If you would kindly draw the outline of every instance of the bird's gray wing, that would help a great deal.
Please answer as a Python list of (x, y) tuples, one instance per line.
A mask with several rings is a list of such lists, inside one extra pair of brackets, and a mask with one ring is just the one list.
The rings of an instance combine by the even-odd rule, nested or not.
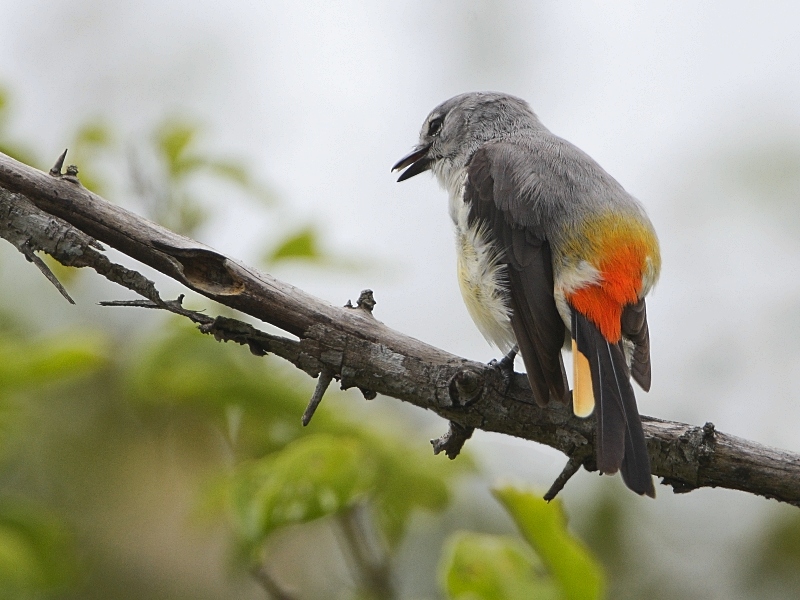
[(650, 351), (649, 332), (647, 320), (645, 301), (643, 297), (636, 304), (626, 305), (622, 313), (621, 326), (623, 336), (633, 342), (634, 348), (631, 359), (630, 370), (632, 377), (644, 391), (649, 391), (651, 384), (651, 374)]
[(494, 242), (500, 254), (499, 259), (506, 267), (510, 296), (511, 322), (537, 405), (546, 405), (551, 397), (561, 401), (567, 401), (568, 386), (560, 351), (565, 341), (565, 326), (557, 310), (553, 295), (554, 289), (553, 269), (550, 246), (541, 229), (533, 225), (529, 214), (533, 199), (520, 196), (518, 182), (523, 174), (515, 171), (525, 168), (524, 161), (513, 153), (521, 151), (513, 145), (489, 144), (476, 151), (469, 163), (463, 199), (469, 204), (469, 220), (471, 226), (479, 225)]

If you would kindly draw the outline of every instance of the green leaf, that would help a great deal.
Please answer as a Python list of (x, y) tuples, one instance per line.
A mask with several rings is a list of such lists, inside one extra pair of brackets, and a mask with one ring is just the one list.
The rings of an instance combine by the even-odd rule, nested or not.
[(76, 135), (76, 142), (82, 146), (93, 147), (104, 147), (110, 144), (112, 137), (110, 128), (105, 122), (98, 120), (85, 122), (78, 131)]
[(461, 473), (473, 465), (462, 455), (456, 463), (438, 460), (429, 452), (416, 452), (400, 441), (389, 436), (384, 436), (379, 439), (372, 439), (366, 442), (379, 462), (378, 476), (373, 499), (376, 505), (375, 518), (388, 543), (392, 547), (396, 546), (401, 540), (411, 516), (416, 510), (440, 511), (444, 509), (450, 500), (449, 484), (454, 475)]
[(208, 215), (200, 198), (195, 197), (192, 189), (203, 189), (202, 181), (198, 182), (197, 177), (206, 177), (214, 181), (223, 181), (241, 189), (248, 197), (262, 201), (271, 201), (274, 197), (265, 187), (256, 181), (245, 167), (233, 160), (218, 159), (208, 156), (198, 144), (198, 139), (201, 129), (198, 125), (178, 119), (173, 118), (163, 121), (154, 133), (154, 150), (166, 175), (163, 179), (162, 187), (153, 210), (153, 218), (161, 224), (186, 235), (192, 235), (195, 229), (207, 220)]
[(273, 265), (281, 261), (290, 260), (304, 261), (310, 263), (322, 264), (339, 270), (362, 271), (370, 266), (370, 262), (359, 255), (357, 257), (332, 254), (321, 247), (319, 229), (313, 225), (306, 226), (288, 235), (274, 247), (270, 246), (261, 260), (267, 265)]
[(563, 597), (569, 600), (587, 600), (601, 598), (605, 587), (604, 577), (601, 567), (581, 541), (571, 535), (567, 528), (566, 519), (561, 502), (556, 500), (549, 503), (542, 499), (538, 493), (509, 486), (494, 488), (493, 493), (511, 515), (523, 536), (531, 545), (563, 593)]
[(55, 379), (82, 373), (93, 370), (104, 362), (103, 343), (97, 336), (73, 335), (63, 335), (56, 339), (50, 339), (38, 342), (26, 343), (15, 337), (0, 337), (0, 391), (5, 392), (14, 389), (39, 385)]
[(0, 119), (3, 119), (8, 108), (9, 102), (9, 96), (8, 92), (4, 87), (0, 87)]
[(275, 203), (276, 196), (273, 191), (266, 186), (254, 180), (251, 174), (245, 167), (230, 160), (206, 160), (205, 167), (207, 171), (221, 179), (225, 179), (241, 188), (254, 198), (268, 205)]
[(165, 159), (168, 171), (174, 178), (197, 166), (196, 160), (186, 158), (187, 150), (196, 138), (198, 127), (175, 121), (167, 121), (161, 125), (156, 133), (156, 142), (158, 148)]
[(219, 177), (227, 180), (238, 185), (247, 190), (251, 185), (251, 180), (248, 172), (243, 166), (231, 161), (213, 160), (204, 161), (204, 166)]
[(440, 578), (447, 594), (453, 600), (556, 600), (559, 591), (547, 577), (540, 574), (540, 563), (531, 550), (520, 541), (506, 536), (461, 532), (455, 534), (448, 540), (444, 556), (440, 566)]
[(0, 503), (0, 594), (4, 597), (31, 597), (38, 593), (50, 591), (68, 584), (74, 577), (76, 569), (71, 542), (62, 526), (48, 514), (17, 502), (6, 500)]
[(265, 257), (266, 264), (273, 264), (280, 261), (290, 259), (297, 259), (313, 261), (322, 258), (322, 254), (319, 248), (319, 237), (318, 233), (314, 227), (309, 225), (289, 235), (273, 250)]
[(342, 511), (364, 496), (374, 485), (375, 465), (369, 454), (359, 441), (353, 438), (319, 434), (304, 437), (289, 444), (284, 449), (256, 462), (242, 466), (234, 476), (231, 498), (235, 530), (246, 549), (254, 549), (274, 530), (285, 525), (304, 523)]
[(107, 150), (111, 145), (113, 137), (110, 126), (103, 119), (98, 118), (83, 123), (76, 132), (74, 141), (69, 147), (68, 161), (79, 166), (79, 177), (83, 186), (101, 195), (106, 194), (108, 189), (107, 179), (103, 177), (98, 167), (98, 161), (108, 154)]

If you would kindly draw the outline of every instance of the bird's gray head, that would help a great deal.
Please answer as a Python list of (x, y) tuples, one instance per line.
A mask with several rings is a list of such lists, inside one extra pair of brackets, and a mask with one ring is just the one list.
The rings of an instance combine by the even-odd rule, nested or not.
[(392, 170), (405, 169), (397, 181), (403, 181), (427, 170), (433, 170), (440, 182), (445, 186), (453, 174), (461, 171), (475, 151), (485, 142), (514, 135), (530, 128), (540, 126), (536, 116), (525, 101), (510, 95), (494, 92), (473, 92), (456, 96), (444, 102), (431, 111), (422, 126), (419, 143), (412, 151), (393, 166)]

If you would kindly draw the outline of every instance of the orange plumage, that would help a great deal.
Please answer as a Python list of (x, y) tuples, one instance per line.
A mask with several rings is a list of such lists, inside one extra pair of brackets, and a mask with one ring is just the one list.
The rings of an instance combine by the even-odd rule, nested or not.
[[(580, 259), (592, 264), (599, 273), (599, 280), (581, 287), (565, 295), (571, 306), (591, 320), (610, 343), (617, 343), (621, 337), (621, 315), (625, 305), (636, 303), (643, 294), (643, 282), (649, 269), (657, 275), (660, 265), (660, 259), (657, 242), (652, 230), (638, 220), (607, 216), (589, 221), (583, 228)], [(585, 249), (589, 249), (592, 256), (586, 256)]]

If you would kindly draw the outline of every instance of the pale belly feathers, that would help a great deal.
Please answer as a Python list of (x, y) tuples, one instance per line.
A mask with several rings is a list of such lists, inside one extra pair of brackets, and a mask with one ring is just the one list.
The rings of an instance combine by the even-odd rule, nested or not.
[(505, 265), (499, 264), (497, 253), (487, 240), (486, 232), (477, 225), (470, 226), (468, 222), (469, 207), (463, 202), (463, 186), (456, 193), (450, 195), (450, 214), (455, 225), (457, 253), (457, 276), (462, 296), (468, 312), (479, 330), (488, 341), (506, 353), (515, 346), (516, 340), (511, 326)]

